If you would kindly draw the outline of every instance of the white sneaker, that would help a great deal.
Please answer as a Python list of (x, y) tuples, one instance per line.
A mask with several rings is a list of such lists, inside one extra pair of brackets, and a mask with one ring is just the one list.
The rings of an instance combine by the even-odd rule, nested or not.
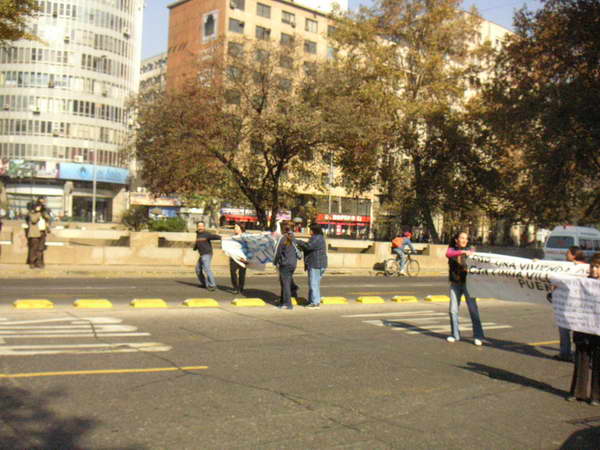
[(474, 339), (474, 345), (477, 346), (482, 346), (483, 344), (483, 342), (479, 339)]
[(447, 342), (452, 343), (456, 342), (456, 340), (453, 336), (449, 336), (446, 338)]

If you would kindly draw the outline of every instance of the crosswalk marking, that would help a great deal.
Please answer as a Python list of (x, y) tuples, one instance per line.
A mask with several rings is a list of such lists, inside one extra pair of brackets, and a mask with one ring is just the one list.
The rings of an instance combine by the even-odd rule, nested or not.
[[(360, 322), (370, 325), (381, 327), (386, 327), (410, 335), (434, 333), (450, 333), (451, 329), (448, 317), (448, 313), (441, 313), (430, 310), (419, 310), (421, 311), (403, 312), (397, 312), (369, 314), (346, 315), (341, 317), (350, 318), (367, 319)], [(485, 330), (503, 329), (512, 328), (512, 325), (500, 324), (493, 322), (483, 322), (482, 325)], [(468, 331), (472, 330), (472, 326), (468, 318), (461, 318), (463, 323), (460, 324), (460, 331)]]

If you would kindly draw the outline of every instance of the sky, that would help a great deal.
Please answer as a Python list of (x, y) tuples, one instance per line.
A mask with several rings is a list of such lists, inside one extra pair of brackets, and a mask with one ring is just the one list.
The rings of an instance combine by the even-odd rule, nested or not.
[[(146, 0), (146, 7), (144, 11), (144, 17), (142, 51), (142, 58), (147, 58), (165, 52), (167, 48), (168, 34), (168, 10), (167, 5), (175, 2), (175, 0)], [(512, 30), (512, 20), (514, 11), (525, 5), (531, 10), (534, 11), (541, 7), (541, 0), (463, 0), (463, 9), (469, 9), (474, 5), (479, 11), (483, 18)], [(352, 10), (362, 4), (366, 5), (370, 4), (369, 0), (349, 0), (349, 5)]]

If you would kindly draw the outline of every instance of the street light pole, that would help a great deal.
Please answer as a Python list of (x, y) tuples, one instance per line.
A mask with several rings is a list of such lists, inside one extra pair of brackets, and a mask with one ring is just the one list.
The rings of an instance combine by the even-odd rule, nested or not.
[(92, 203), (92, 223), (96, 223), (96, 170), (97, 166), (96, 153), (96, 149), (93, 149), (93, 182)]

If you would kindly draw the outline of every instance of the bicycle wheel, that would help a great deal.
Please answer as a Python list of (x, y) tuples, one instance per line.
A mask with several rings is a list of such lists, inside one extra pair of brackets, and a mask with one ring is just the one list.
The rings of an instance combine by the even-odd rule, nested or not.
[(412, 277), (414, 276), (418, 276), (418, 275), (420, 271), (420, 265), (418, 261), (413, 259), (410, 259), (407, 264), (406, 267), (406, 271), (407, 275)]
[(386, 260), (384, 264), (384, 272), (385, 276), (394, 276), (399, 270), (399, 266), (398, 261), (394, 260), (396, 259), (391, 258), (391, 259)]

